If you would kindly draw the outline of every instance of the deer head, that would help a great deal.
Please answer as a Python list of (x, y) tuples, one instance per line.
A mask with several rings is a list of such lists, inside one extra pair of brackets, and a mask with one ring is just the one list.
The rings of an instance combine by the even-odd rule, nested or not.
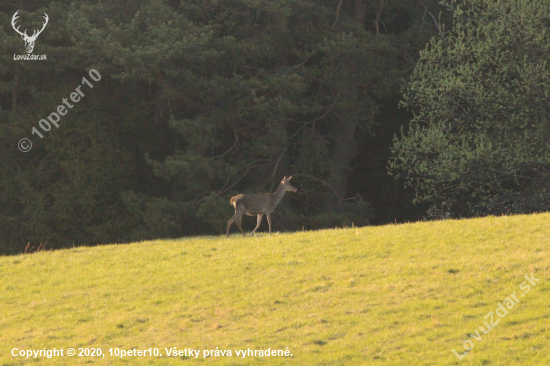
[(286, 175), (281, 182), (281, 186), (280, 187), (285, 191), (289, 191), (296, 192), (297, 190), (297, 188), (291, 185), (289, 182), (292, 177), (286, 178)]
[(28, 54), (32, 53), (35, 45), (35, 42), (39, 34), (43, 31), (47, 24), (49, 19), (48, 15), (45, 12), (45, 21), (40, 31), (34, 29), (33, 36), (28, 36), (26, 32), (27, 30), (24, 32), (19, 31), (19, 25), (16, 29), (16, 20), (18, 17), (18, 10), (17, 12), (13, 15), (11, 23), (14, 30), (19, 34), (20, 34), (25, 43), (25, 47)]

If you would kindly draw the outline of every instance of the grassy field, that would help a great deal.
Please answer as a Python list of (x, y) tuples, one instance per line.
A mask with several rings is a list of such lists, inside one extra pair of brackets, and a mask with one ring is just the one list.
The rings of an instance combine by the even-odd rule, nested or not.
[[(86, 365), (181, 364), (250, 365), (550, 365), (550, 214), (532, 215), (328, 230), (243, 238), (236, 234), (230, 237), (199, 237), (72, 249), (0, 258), (0, 365)], [(11, 355), (22, 350), (55, 349), (64, 349), (64, 357), (40, 356), (36, 359)], [(236, 356), (235, 350), (287, 350), (292, 356)], [(94, 349), (101, 348), (104, 357), (66, 356), (68, 347)], [(114, 356), (116, 351), (157, 349), (161, 356)], [(166, 348), (202, 350), (199, 356), (166, 357)], [(203, 350), (231, 350), (233, 355), (204, 357)], [(497, 324), (488, 333), (485, 324), (491, 311)], [(526, 274), (539, 280), (525, 292)], [(499, 318), (499, 303), (510, 306), (507, 314)], [(509, 302), (512, 295), (519, 300), (514, 304)], [(473, 349), (465, 355), (465, 346)]]

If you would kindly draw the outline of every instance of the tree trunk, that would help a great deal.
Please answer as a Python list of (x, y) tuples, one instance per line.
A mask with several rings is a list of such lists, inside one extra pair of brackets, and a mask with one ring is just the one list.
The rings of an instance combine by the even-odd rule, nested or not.
[(368, 0), (355, 0), (354, 5), (354, 17), (356, 21), (363, 25), (364, 25), (365, 17), (368, 4)]
[[(356, 108), (358, 107), (359, 89), (359, 85), (352, 80), (347, 85), (348, 89), (339, 91), (339, 103), (341, 107), (336, 106), (335, 111), (337, 118), (336, 122), (337, 126), (335, 133), (335, 141), (332, 162), (332, 167), (329, 182), (332, 188), (327, 191), (326, 202), (326, 209), (330, 212), (338, 213), (343, 212), (342, 199), (346, 198), (347, 192), (347, 187), (351, 170), (350, 163), (357, 153), (356, 143), (354, 138), (355, 130), (357, 125)], [(365, 17), (368, 4), (368, 0), (354, 0), (354, 19), (364, 26)], [(352, 75), (356, 72), (353, 63), (349, 64), (345, 60), (342, 60), (342, 69)]]
[[(353, 106), (343, 110), (336, 110), (338, 116), (334, 148), (332, 162), (332, 169), (329, 183), (334, 190), (327, 191), (327, 208), (330, 212), (339, 213), (344, 211), (340, 200), (346, 198), (348, 181), (351, 171), (350, 163), (357, 153), (356, 143), (354, 137), (356, 125), (356, 120), (354, 114)], [(352, 99), (347, 102), (357, 98), (357, 92), (355, 87), (347, 97)], [(355, 95), (351, 94), (355, 91)]]
[(292, 175), (289, 156), (288, 151), (288, 132), (286, 122), (282, 120), (278, 122), (280, 131), (282, 135), (281, 142), (282, 142), (281, 149), (281, 155), (279, 155), (276, 161), (276, 164), (273, 171), (274, 175), (272, 178), (272, 184), (270, 188), (270, 192), (272, 192), (273, 188), (278, 186), (283, 176), (287, 176), (287, 177)]

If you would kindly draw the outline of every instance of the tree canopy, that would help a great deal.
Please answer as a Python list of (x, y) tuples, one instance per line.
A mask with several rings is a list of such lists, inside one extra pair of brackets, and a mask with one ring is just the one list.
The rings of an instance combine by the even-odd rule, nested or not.
[(416, 189), (416, 202), (431, 202), (435, 214), (460, 216), (547, 211), (550, 207), (550, 192), (548, 183), (550, 176), (550, 9), (546, 0), (466, 0), (444, 2), (453, 13), (452, 29), (448, 30), (441, 26), (441, 36), (433, 38), (422, 52), (411, 78), (403, 89), (403, 105), (414, 112), (414, 117), (409, 127), (394, 142), (390, 171)]
[[(220, 1), (158, 0), (113, 2), (64, 0), (0, 3), (0, 251), (19, 252), (29, 243), (58, 247), (223, 232), (226, 220), (232, 215), (229, 198), (235, 194), (273, 191), (283, 175), (291, 176), (299, 191), (276, 210), (275, 230), (295, 230), (407, 219), (409, 195), (387, 177), (386, 166), (392, 134), (409, 119), (405, 113), (395, 112), (402, 80), (412, 72), (419, 51), (437, 30), (434, 20), (440, 9), (435, 0), (413, 2), (402, 0), (306, 1), (300, 0)], [(99, 71), (101, 79), (48, 133), (41, 130), (38, 122), (52, 113), (92, 69)], [(11, 18), (18, 9), (23, 28), (40, 26), (45, 12), (51, 20), (36, 42), (34, 54), (47, 54), (47, 61), (15, 61), (12, 55), (25, 53), (21, 38), (11, 27)], [(16, 144), (23, 137), (32, 139), (33, 150), (23, 154)], [(43, 139), (31, 134), (33, 127), (43, 132)]]

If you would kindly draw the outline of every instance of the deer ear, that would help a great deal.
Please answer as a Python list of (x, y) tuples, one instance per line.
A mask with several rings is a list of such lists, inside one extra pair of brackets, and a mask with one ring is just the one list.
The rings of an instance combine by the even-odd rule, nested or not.
[(293, 177), (291, 176), (287, 179), (287, 181), (291, 181), (289, 180)]

